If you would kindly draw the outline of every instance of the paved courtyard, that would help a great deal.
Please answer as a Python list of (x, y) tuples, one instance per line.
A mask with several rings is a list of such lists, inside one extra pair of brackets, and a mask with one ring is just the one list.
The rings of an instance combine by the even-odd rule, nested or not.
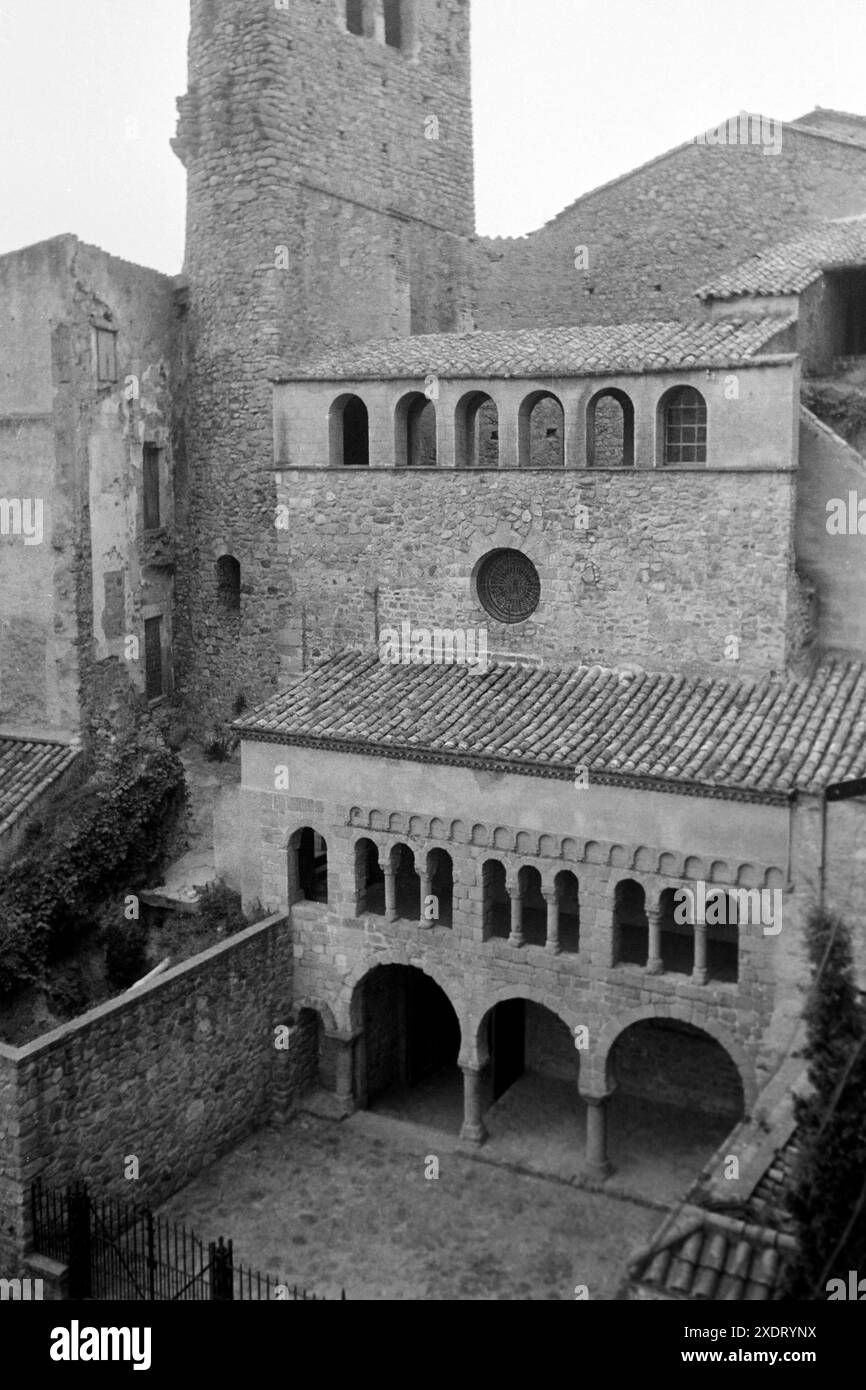
[[(282, 1129), (260, 1131), (207, 1170), (162, 1208), (163, 1214), (186, 1223), (202, 1238), (232, 1237), (236, 1259), (330, 1297), (376, 1300), (571, 1300), (577, 1284), (587, 1285), (591, 1299), (613, 1299), (630, 1252), (645, 1242), (662, 1218), (656, 1209), (478, 1161), (459, 1151), (458, 1142), (446, 1135), (376, 1115), (359, 1114), (342, 1123), (303, 1114)], [(439, 1158), (439, 1179), (425, 1179), (428, 1155)]]

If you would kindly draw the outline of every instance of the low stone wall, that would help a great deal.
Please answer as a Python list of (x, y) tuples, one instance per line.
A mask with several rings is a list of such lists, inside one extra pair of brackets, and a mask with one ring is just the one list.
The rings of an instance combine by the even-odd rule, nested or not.
[(38, 1175), (49, 1187), (83, 1177), (97, 1190), (149, 1203), (159, 1203), (274, 1113), (285, 1113), (293, 1102), (296, 1049), (278, 1050), (276, 1028), (292, 1023), (292, 933), (284, 914), (275, 915), (174, 968), (151, 984), (124, 995), (19, 1049), (0, 1044), (0, 1275), (17, 1276), (30, 1243), (29, 1188)]

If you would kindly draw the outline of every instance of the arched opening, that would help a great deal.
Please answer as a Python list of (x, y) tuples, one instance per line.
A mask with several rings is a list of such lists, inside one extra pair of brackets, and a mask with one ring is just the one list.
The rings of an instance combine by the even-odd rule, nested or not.
[(388, 46), (398, 49), (402, 49), (404, 42), (404, 0), (383, 0), (385, 27), (385, 41)]
[(578, 1093), (580, 1054), (568, 1025), (550, 1009), (529, 999), (517, 998), (497, 1003), (484, 1017), (481, 1027), (489, 1060), (482, 1079), (482, 1104), (485, 1124), (491, 1143), (503, 1158), (523, 1166), (572, 1178), (579, 1171), (585, 1146), (585, 1105)]
[(578, 880), (572, 872), (564, 870), (556, 874), (555, 887), (557, 900), (559, 927), (559, 948), (562, 953), (578, 953), (580, 948), (580, 928), (579, 887)]
[(614, 1042), (608, 1060), (609, 1084), (614, 1088), (608, 1111), (610, 1156), (623, 1182), (651, 1192), (658, 1201), (678, 1198), (744, 1114), (743, 1082), (730, 1055), (712, 1036), (694, 1026), (669, 1018), (652, 1018), (627, 1026)]
[(399, 402), (395, 414), (395, 461), (397, 467), (437, 467), (437, 422), (435, 404), (422, 393), (413, 391)]
[(320, 1015), (312, 1008), (302, 1007), (295, 1019), (289, 1022), (288, 1048), (291, 1058), (292, 1094), (287, 1099), (289, 1106), (320, 1086), (333, 1089), (333, 1084), (329, 1085), (325, 1025)]
[(564, 412), (561, 401), (551, 392), (537, 391), (533, 393), (522, 402), (519, 414), (519, 463), (521, 467), (546, 468), (562, 468), (564, 464), (564, 437), (565, 433)]
[(544, 946), (546, 942), (547, 926), (547, 906), (543, 896), (541, 875), (537, 868), (525, 866), (519, 870), (518, 880), (521, 899), (521, 916), (523, 941), (528, 945)]
[(669, 389), (663, 396), (659, 404), (658, 434), (661, 442), (661, 462), (665, 465), (707, 464), (707, 408), (705, 398), (694, 388), (686, 385)]
[(634, 467), (634, 406), (629, 396), (624, 392), (615, 388), (608, 388), (597, 393), (588, 404), (586, 422), (587, 434), (586, 449), (588, 466), (601, 468)]
[(312, 828), (305, 827), (295, 832), (289, 842), (289, 904), (304, 900), (319, 903), (328, 903), (328, 869), (326, 840)]
[(400, 965), (387, 965), (374, 968), (357, 987), (362, 990), (366, 1102), (368, 1107), (458, 1134), (463, 1118), (463, 1076), (457, 1064), (461, 1039), (459, 1022), (451, 1002), (438, 984), (417, 968)]
[(385, 915), (385, 876), (380, 864), (378, 847), (369, 839), (363, 838), (355, 843), (355, 885), (356, 917), (364, 914)]
[(437, 925), (451, 927), (453, 923), (453, 865), (450, 855), (442, 848), (435, 848), (428, 855), (428, 872), (431, 895), (436, 899), (436, 905), (438, 909)]
[(345, 394), (335, 400), (330, 410), (330, 462), (333, 467), (368, 467), (370, 462), (369, 447), (369, 419), (366, 405), (357, 395)]
[(465, 395), (457, 406), (455, 424), (456, 467), (466, 469), (499, 467), (499, 434), (498, 411), (495, 403), (490, 396), (476, 390)]
[(511, 922), (510, 898), (506, 885), (506, 871), (504, 865), (498, 861), (490, 860), (482, 865), (482, 899), (483, 937), (485, 941), (494, 938), (507, 939), (510, 933)]
[(395, 906), (397, 917), (418, 922), (421, 918), (421, 888), (420, 877), (416, 870), (413, 852), (406, 844), (397, 844), (392, 848), (390, 861), (394, 876)]
[(223, 616), (240, 613), (241, 601), (241, 568), (239, 563), (232, 555), (226, 555), (219, 558), (216, 563), (217, 587), (217, 605)]
[(678, 924), (675, 919), (676, 903), (674, 889), (669, 888), (663, 891), (659, 900), (660, 952), (665, 973), (691, 975), (694, 968), (694, 926), (688, 923)]
[(346, 27), (348, 32), (357, 36), (363, 36), (364, 32), (363, 0), (346, 0)]
[(631, 964), (645, 966), (648, 960), (649, 940), (648, 921), (645, 909), (645, 891), (635, 880), (626, 879), (616, 885), (613, 920), (614, 940), (613, 965)]
[[(733, 894), (725, 893), (723, 897), (724, 909), (718, 913), (714, 913), (708, 900), (706, 912), (706, 956), (707, 980), (729, 983), (737, 982), (739, 975), (739, 920), (738, 901)], [(724, 917), (725, 920), (715, 921), (716, 916)]]

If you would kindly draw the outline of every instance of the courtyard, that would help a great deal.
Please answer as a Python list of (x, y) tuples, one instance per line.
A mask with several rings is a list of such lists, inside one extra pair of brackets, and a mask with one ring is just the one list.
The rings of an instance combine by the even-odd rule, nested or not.
[(365, 1111), (341, 1123), (303, 1113), (283, 1128), (259, 1131), (205, 1171), (161, 1208), (161, 1215), (184, 1223), (205, 1240), (222, 1235), (233, 1239), (235, 1259), (331, 1299), (344, 1289), (348, 1300), (572, 1300), (577, 1285), (586, 1285), (590, 1299), (614, 1299), (631, 1252), (646, 1242), (661, 1220), (659, 1208), (474, 1158), (452, 1136)]

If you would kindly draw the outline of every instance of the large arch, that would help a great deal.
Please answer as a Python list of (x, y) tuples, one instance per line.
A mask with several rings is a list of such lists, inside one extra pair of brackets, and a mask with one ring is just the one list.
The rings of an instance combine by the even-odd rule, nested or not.
[(464, 1115), (464, 1083), (460, 1068), (463, 1033), (460, 1019), (449, 992), (426, 970), (412, 963), (376, 961), (364, 974), (353, 991), (352, 1010), (362, 1029), (363, 1049), (355, 1064), (355, 1098), (364, 1108), (373, 1107), (394, 1116), (460, 1133)]
[(610, 1058), (611, 1050), (619, 1037), (635, 1024), (651, 1020), (672, 1020), (694, 1027), (714, 1040), (727, 1053), (739, 1075), (743, 1090), (743, 1100), (746, 1114), (750, 1113), (759, 1092), (752, 1063), (743, 1047), (712, 1019), (706, 1019), (695, 1025), (689, 1005), (672, 1003), (663, 1006), (647, 1005), (617, 1016), (604, 1026), (588, 1055), (588, 1074), (592, 1081), (594, 1093), (600, 1096), (607, 1094), (611, 1089)]

